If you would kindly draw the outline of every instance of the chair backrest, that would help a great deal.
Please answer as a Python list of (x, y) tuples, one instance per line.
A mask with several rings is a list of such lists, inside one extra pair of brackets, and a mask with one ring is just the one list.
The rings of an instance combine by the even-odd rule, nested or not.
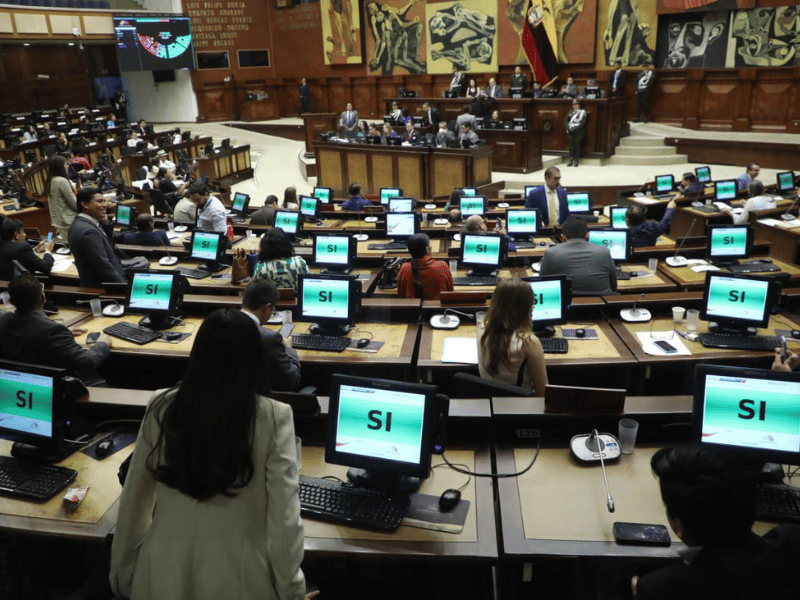
[(586, 415), (624, 415), (626, 389), (590, 388), (554, 385), (547, 384), (545, 391), (545, 412)]
[(455, 374), (453, 380), (455, 393), (455, 397), (462, 398), (490, 398), (496, 396), (508, 397), (513, 396), (528, 397), (533, 396), (533, 391), (527, 388), (495, 381), (471, 374), (459, 372)]

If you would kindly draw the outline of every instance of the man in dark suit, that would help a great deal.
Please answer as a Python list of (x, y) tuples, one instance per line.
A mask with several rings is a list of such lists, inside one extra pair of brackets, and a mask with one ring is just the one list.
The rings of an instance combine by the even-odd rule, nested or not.
[(88, 187), (80, 190), (77, 196), (78, 214), (70, 226), (68, 233), (68, 243), (78, 271), (81, 286), (98, 287), (107, 282), (120, 283), (126, 282), (124, 269), (103, 227), (108, 224), (105, 199), (97, 188)]
[[(13, 260), (19, 262), (28, 272), (36, 272), (49, 273), (54, 263), (54, 259), (51, 253), (53, 249), (53, 242), (41, 242), (35, 249), (27, 242), (23, 223), (17, 219), (5, 218), (0, 226), (0, 278), (7, 281), (12, 279), (15, 267)], [(36, 252), (44, 252), (43, 257), (39, 257)]]
[(46, 299), (43, 284), (31, 274), (24, 274), (10, 282), (8, 289), (10, 300), (15, 308), (15, 312), (7, 312), (0, 316), (0, 356), (6, 359), (66, 369), (78, 376), (87, 384), (98, 383), (102, 381), (96, 373), (97, 368), (109, 354), (111, 345), (111, 337), (102, 333), (92, 348), (84, 349), (76, 342), (72, 332), (63, 325), (47, 318), (43, 311)]
[[(560, 171), (557, 167), (550, 167), (545, 172), (545, 185), (532, 190), (525, 199), (525, 208), (537, 210), (538, 227), (547, 226), (552, 226), (556, 223), (561, 224), (565, 222), (569, 216), (569, 211), (566, 191), (560, 185), (561, 176)], [(555, 222), (551, 221), (551, 216), (555, 217)]]
[(406, 123), (406, 130), (402, 137), (402, 142), (410, 144), (413, 146), (419, 145), (421, 142), (421, 137), (419, 132), (412, 123)]
[(623, 96), (627, 80), (627, 73), (622, 68), (622, 64), (619, 60), (615, 62), (615, 69), (611, 74), (609, 81), (609, 97), (616, 97)]
[(245, 289), (242, 301), (242, 312), (250, 316), (257, 325), (262, 344), (264, 362), (266, 366), (264, 389), (259, 391), (266, 394), (272, 391), (296, 391), (300, 386), (301, 376), (299, 359), (295, 350), (291, 348), (291, 337), (283, 338), (279, 332), (267, 329), (261, 326), (267, 322), (274, 312), (279, 296), (278, 290), (273, 283), (265, 280), (258, 280), (250, 283)]
[(436, 129), (440, 121), (442, 120), (440, 112), (437, 108), (431, 106), (429, 102), (424, 102), (422, 106), (424, 113), (426, 126)]
[(132, 131), (136, 131), (139, 135), (143, 137), (153, 133), (153, 129), (147, 123), (145, 119), (140, 119), (135, 126), (131, 128)]
[(349, 139), (355, 139), (359, 120), (359, 113), (353, 109), (352, 103), (347, 103), (346, 110), (341, 113), (340, 120), (344, 138)]
[(153, 217), (148, 213), (137, 216), (137, 232), (127, 233), (123, 236), (123, 244), (160, 247), (161, 246), (170, 247), (170, 241), (165, 230), (154, 231), (153, 224)]
[(522, 93), (526, 92), (528, 87), (528, 80), (525, 74), (523, 74), (520, 66), (516, 66), (514, 74), (511, 76), (509, 89), (521, 89)]
[(636, 91), (637, 105), (637, 122), (641, 121), (648, 122), (650, 117), (650, 102), (651, 92), (655, 79), (655, 75), (653, 71), (653, 67), (651, 63), (646, 63), (643, 68), (637, 79), (637, 87)]
[(310, 112), (310, 98), (309, 94), (310, 92), (309, 87), (307, 83), (306, 78), (302, 78), (301, 83), (299, 90), (300, 99), (302, 107), (302, 112), (306, 113)]

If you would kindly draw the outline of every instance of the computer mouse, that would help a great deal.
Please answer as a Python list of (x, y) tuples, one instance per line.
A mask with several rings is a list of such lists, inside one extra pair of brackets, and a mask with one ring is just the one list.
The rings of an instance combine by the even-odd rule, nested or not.
[(791, 334), (792, 338), (796, 339), (800, 339), (800, 330), (794, 330), (794, 328), (791, 332)]
[(585, 329), (579, 328), (575, 330), (575, 337), (579, 338), (583, 338), (587, 335)]
[(166, 340), (169, 341), (174, 341), (179, 339), (182, 337), (182, 333), (178, 332), (170, 332), (165, 335)]
[(124, 315), (124, 306), (117, 304), (109, 304), (102, 309), (102, 314), (106, 316), (118, 317)]
[(369, 345), (369, 344), (371, 340), (367, 338), (360, 338), (356, 343), (356, 347), (359, 348), (364, 348)]
[(447, 489), (441, 494), (439, 501), (439, 507), (442, 512), (448, 512), (454, 509), (460, 501), (461, 497), (461, 492), (456, 489)]
[(177, 263), (178, 261), (177, 257), (171, 256), (165, 256), (160, 259), (159, 260), (159, 264), (164, 266), (173, 265)]
[(114, 439), (108, 438), (102, 441), (95, 446), (95, 455), (100, 459), (104, 458), (110, 454), (114, 446)]
[(759, 258), (759, 262), (763, 263), (770, 264), (773, 262), (770, 258), (761, 258), (760, 260)]

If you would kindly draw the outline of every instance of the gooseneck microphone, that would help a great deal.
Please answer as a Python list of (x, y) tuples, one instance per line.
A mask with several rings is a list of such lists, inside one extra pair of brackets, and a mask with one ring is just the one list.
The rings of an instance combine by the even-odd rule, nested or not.
[(597, 430), (593, 429), (586, 441), (586, 446), (588, 450), (599, 455), (607, 494), (607, 507), (609, 512), (611, 513), (615, 512), (615, 506), (610, 491), (603, 456), (603, 450), (605, 445), (599, 437)]
[(462, 312), (447, 308), (444, 311), (442, 315), (434, 315), (430, 321), (431, 326), (435, 328), (446, 329), (454, 329), (458, 327), (460, 323), (459, 317), (454, 315), (459, 315), (465, 318), (472, 320), (476, 319), (475, 315)]
[(675, 252), (675, 255), (666, 259), (667, 265), (673, 267), (685, 266), (688, 262), (685, 257), (679, 257), (678, 254), (682, 248), (694, 226), (696, 224), (697, 218), (694, 218), (690, 225), (690, 226), (682, 238), (680, 243)]
[(787, 221), (791, 221), (796, 218), (790, 214), (792, 210), (800, 199), (800, 195), (798, 195), (787, 211), (781, 215), (781, 219)]

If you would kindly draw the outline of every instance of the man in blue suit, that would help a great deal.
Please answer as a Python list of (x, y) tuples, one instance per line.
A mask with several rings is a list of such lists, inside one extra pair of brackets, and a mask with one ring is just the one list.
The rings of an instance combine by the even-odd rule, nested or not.
[[(569, 210), (566, 190), (560, 186), (561, 174), (557, 167), (550, 167), (545, 172), (545, 185), (537, 188), (530, 192), (526, 198), (525, 203), (525, 208), (537, 210), (537, 228), (563, 224), (569, 216)], [(551, 223), (551, 216), (555, 216), (555, 223)]]

